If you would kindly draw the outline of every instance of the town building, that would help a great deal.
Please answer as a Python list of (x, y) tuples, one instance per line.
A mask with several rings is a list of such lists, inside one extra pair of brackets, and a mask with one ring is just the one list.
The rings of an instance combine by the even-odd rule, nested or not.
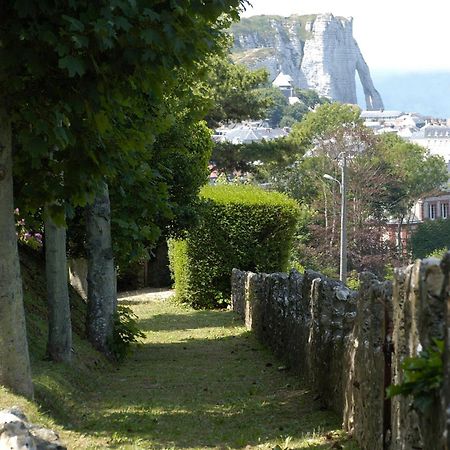
[(280, 71), (276, 78), (272, 81), (272, 86), (279, 89), (283, 94), (287, 98), (289, 105), (292, 105), (300, 102), (300, 100), (295, 94), (294, 86), (292, 77), (289, 76)]
[[(406, 253), (407, 245), (412, 232), (416, 229), (419, 224), (427, 220), (450, 219), (450, 190), (437, 190), (427, 194), (417, 201), (411, 211), (409, 216), (405, 218), (401, 226), (400, 235), (402, 247)], [(385, 238), (398, 246), (399, 235), (398, 234), (399, 223), (398, 219), (393, 219), (387, 223)]]
[(276, 78), (272, 81), (272, 86), (279, 89), (283, 94), (286, 98), (293, 97), (294, 95), (294, 88), (293, 81), (292, 77), (280, 71)]
[(432, 155), (437, 155), (442, 156), (447, 164), (450, 173), (450, 126), (444, 125), (427, 124), (420, 130), (412, 134), (409, 140), (428, 149)]
[(240, 144), (246, 144), (254, 142), (269, 141), (287, 136), (289, 132), (289, 128), (271, 128), (265, 121), (259, 120), (261, 121), (244, 122), (221, 127), (222, 128), (217, 129), (212, 137), (215, 142), (229, 142), (237, 145)]

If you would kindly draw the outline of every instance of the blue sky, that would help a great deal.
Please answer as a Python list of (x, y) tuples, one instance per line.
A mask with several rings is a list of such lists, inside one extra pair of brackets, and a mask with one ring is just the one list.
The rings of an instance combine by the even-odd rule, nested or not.
[(329, 12), (339, 16), (352, 16), (354, 20), (353, 27), (355, 37), (372, 72), (450, 71), (450, 0), (428, 0), (424, 3), (408, 0), (250, 0), (252, 4), (242, 16), (246, 17), (259, 14), (271, 14), (286, 16), (293, 14), (305, 14)]

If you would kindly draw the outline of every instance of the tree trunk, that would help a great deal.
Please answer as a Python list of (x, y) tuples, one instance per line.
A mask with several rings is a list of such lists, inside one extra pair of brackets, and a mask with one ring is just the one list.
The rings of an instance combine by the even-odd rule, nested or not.
[(45, 242), (48, 315), (49, 330), (47, 348), (47, 353), (50, 359), (57, 362), (70, 362), (71, 358), (72, 341), (71, 318), (68, 285), (68, 273), (66, 253), (66, 228), (55, 224), (49, 215), (46, 207), (45, 218)]
[(117, 307), (116, 278), (113, 256), (111, 237), (110, 204), (107, 184), (104, 182), (92, 205), (88, 206), (86, 210), (86, 220), (88, 267), (88, 297), (87, 330), (88, 339), (94, 347), (112, 358), (112, 351), (111, 347), (114, 327), (114, 317)]
[(23, 302), (22, 284), (13, 211), (12, 149), (11, 144), (11, 124), (5, 109), (0, 109), (0, 383), (18, 393), (30, 398), (34, 397), (26, 333), (25, 316)]

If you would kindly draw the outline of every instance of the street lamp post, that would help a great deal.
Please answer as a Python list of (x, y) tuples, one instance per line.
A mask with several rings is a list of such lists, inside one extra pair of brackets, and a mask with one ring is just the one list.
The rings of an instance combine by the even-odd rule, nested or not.
[(342, 282), (346, 284), (347, 274), (347, 202), (346, 198), (347, 180), (347, 163), (345, 151), (342, 155), (341, 177), (341, 181), (340, 181), (328, 174), (323, 174), (324, 178), (338, 183), (340, 187), (341, 199), (341, 222), (340, 245), (340, 273), (339, 277)]

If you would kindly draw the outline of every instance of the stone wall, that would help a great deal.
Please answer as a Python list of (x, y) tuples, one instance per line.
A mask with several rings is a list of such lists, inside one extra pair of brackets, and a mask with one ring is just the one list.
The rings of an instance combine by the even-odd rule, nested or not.
[(425, 414), (415, 410), (410, 397), (395, 397), (391, 400), (385, 398), (385, 389), (389, 384), (402, 382), (401, 363), (405, 357), (417, 355), (420, 350), (428, 347), (434, 337), (443, 339), (446, 331), (447, 303), (449, 296), (450, 253), (442, 264), (433, 259), (420, 261), (396, 273), (394, 283), (378, 281), (371, 273), (361, 274), (361, 289), (356, 293), (342, 284), (313, 271), (269, 274), (255, 274), (234, 269), (232, 275), (232, 307), (245, 321), (247, 328), (253, 330), (259, 339), (268, 346), (294, 370), (312, 385), (325, 407), (331, 408), (342, 414), (344, 428), (351, 431), (364, 450), (405, 450), (416, 449), (431, 450), (444, 448), (445, 414), (444, 395), (436, 397), (434, 405)]
[[(448, 267), (440, 266), (435, 259), (425, 259), (397, 272), (393, 298), (393, 321), (394, 325), (392, 336), (394, 351), (392, 361), (392, 379), (395, 384), (403, 382), (403, 373), (401, 369), (401, 363), (405, 357), (417, 355), (419, 351), (430, 346), (433, 338), (444, 339), (446, 324), (446, 305), (448, 298), (448, 279), (445, 284), (445, 276), (449, 274)], [(393, 397), (392, 402), (392, 449), (399, 449), (417, 448), (422, 449), (439, 449), (443, 448), (437, 437), (442, 435), (445, 424), (445, 411), (441, 406), (441, 398), (437, 397), (430, 408), (431, 414), (421, 414), (412, 409), (411, 398)]]

